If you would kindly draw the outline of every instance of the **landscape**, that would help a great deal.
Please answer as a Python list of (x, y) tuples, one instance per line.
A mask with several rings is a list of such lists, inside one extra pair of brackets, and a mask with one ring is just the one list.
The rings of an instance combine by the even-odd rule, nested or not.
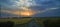
[(60, 27), (60, 0), (0, 0), (0, 27)]
[[(53, 26), (50, 27), (53, 27), (54, 26), (55, 27), (53, 24), (51, 24), (53, 22), (53, 23), (56, 23), (55, 25), (57, 26), (58, 25), (59, 26), (60, 24), (59, 22), (60, 22), (60, 17), (34, 17), (34, 18), (32, 18), (30, 17), (30, 18), (29, 17), (24, 17), (24, 18), (15, 18), (14, 16), (13, 18), (0, 18), (0, 22), (8, 22), (9, 20), (10, 22), (14, 22), (14, 24), (13, 27), (45, 27), (45, 26), (47, 27), (48, 25), (47, 26), (46, 25), (44, 25), (44, 21), (47, 21), (46, 23), (48, 24), (48, 20), (50, 24), (53, 25)], [(58, 24), (57, 24), (58, 23)], [(11, 25), (10, 26), (11, 26)]]

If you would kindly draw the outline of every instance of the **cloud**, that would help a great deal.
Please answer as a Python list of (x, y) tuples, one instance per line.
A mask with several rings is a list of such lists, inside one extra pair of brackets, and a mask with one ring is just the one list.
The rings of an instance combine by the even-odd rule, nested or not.
[(15, 4), (11, 6), (17, 6), (18, 7), (25, 6), (29, 7), (35, 5), (36, 4), (34, 0), (17, 0), (19, 1), (14, 1)]
[[(5, 1), (1, 0), (4, 2), (0, 2), (1, 8), (1, 12), (4, 12), (17, 15), (17, 11), (19, 14), (20, 11), (29, 10), (36, 11), (38, 15), (38, 13), (43, 13), (47, 11), (51, 11), (55, 10), (59, 8), (58, 6), (60, 6), (60, 1), (56, 0), (3, 0)], [(25, 8), (24, 9), (24, 7), (25, 7)], [(32, 8), (29, 8), (30, 7)], [(27, 8), (28, 8), (28, 9), (27, 10)], [(34, 9), (33, 10), (33, 8), (34, 8)], [(43, 8), (43, 9), (42, 10), (42, 8)], [(15, 14), (15, 12), (16, 12), (16, 13)]]
[(37, 12), (39, 13), (43, 13), (48, 11), (52, 11), (58, 9), (59, 9), (59, 7), (56, 7), (52, 8), (46, 8), (45, 10), (39, 11)]
[(37, 13), (35, 12), (37, 11), (31, 10), (27, 10), (25, 9), (20, 11), (18, 10), (1, 10), (1, 12), (5, 13), (9, 13), (14, 15), (23, 16), (31, 16)]

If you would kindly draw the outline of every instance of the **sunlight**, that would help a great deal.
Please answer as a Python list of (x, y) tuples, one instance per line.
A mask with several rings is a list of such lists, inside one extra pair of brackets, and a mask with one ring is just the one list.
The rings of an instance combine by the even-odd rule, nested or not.
[(31, 16), (35, 13), (33, 12), (29, 11), (25, 11), (20, 13), (22, 17), (23, 16)]

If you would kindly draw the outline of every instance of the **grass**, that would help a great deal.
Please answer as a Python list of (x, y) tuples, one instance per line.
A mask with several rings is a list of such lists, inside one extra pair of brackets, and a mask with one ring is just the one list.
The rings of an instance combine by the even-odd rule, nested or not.
[(16, 23), (14, 24), (22, 24), (27, 23), (33, 18), (25, 18), (21, 19), (0, 19), (0, 22), (4, 22), (11, 21)]
[[(19, 19), (15, 18), (13, 19), (9, 19), (5, 18), (7, 19), (0, 19), (0, 22), (4, 22), (11, 21), (16, 23), (14, 24), (22, 24), (27, 23), (33, 19), (31, 18), (25, 18)], [(59, 19), (60, 21), (60, 18), (34, 18), (37, 23), (40, 24), (44, 24), (42, 22), (46, 20), (58, 20)]]
[(43, 23), (45, 20), (49, 20), (53, 21), (54, 20), (55, 21), (60, 20), (60, 18), (37, 18), (35, 19), (37, 23), (37, 24), (42, 26), (43, 27)]

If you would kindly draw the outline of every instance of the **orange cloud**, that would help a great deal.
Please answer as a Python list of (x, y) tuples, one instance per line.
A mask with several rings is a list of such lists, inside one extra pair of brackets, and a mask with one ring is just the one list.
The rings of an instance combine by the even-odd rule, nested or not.
[(22, 16), (31, 16), (37, 13), (34, 11), (16, 11), (11, 13)]
[(4, 12), (13, 14), (17, 15), (26, 17), (25, 16), (27, 17), (30, 16), (34, 16), (32, 15), (36, 14), (36, 11), (30, 9), (23, 7), (25, 8), (21, 8), (24, 9), (22, 11), (16, 10), (11, 11), (5, 10), (2, 11)]

